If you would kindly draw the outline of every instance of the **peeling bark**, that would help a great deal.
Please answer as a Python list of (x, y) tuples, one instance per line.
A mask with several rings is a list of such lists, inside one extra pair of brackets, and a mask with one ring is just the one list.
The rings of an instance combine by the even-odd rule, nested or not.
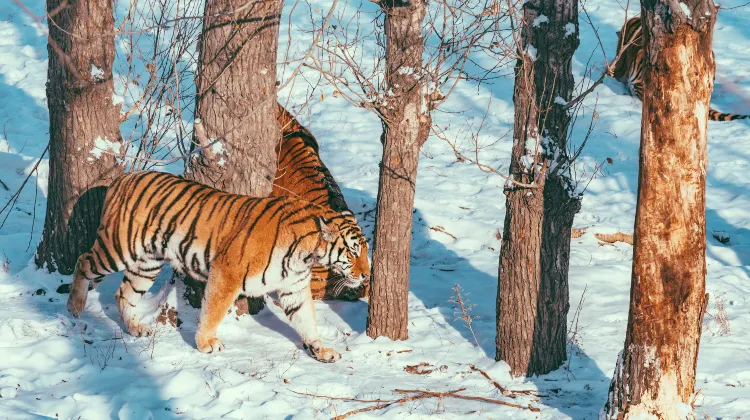
[(611, 419), (641, 418), (680, 419), (691, 418), (691, 400), (695, 384), (695, 372), (703, 318), (708, 299), (705, 289), (705, 183), (707, 156), (707, 120), (715, 67), (712, 51), (712, 33), (716, 15), (711, 1), (704, 0), (685, 1), (693, 18), (689, 18), (673, 1), (647, 0), (642, 5), (645, 53), (645, 89), (653, 94), (644, 97), (642, 125), (638, 197), (634, 237), (633, 269), (628, 327), (625, 342), (602, 414)]

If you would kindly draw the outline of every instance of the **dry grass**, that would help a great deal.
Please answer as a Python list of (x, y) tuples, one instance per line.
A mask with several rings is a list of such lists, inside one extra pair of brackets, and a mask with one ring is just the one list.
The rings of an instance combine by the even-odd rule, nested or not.
[(456, 320), (462, 320), (467, 329), (469, 330), (477, 347), (481, 349), (481, 348), (472, 326), (473, 320), (477, 318), (472, 311), (475, 305), (470, 303), (468, 297), (468, 293), (464, 292), (460, 285), (454, 283), (454, 295), (450, 302), (454, 304), (454, 314)]
[(713, 310), (707, 313), (712, 319), (717, 326), (718, 330), (713, 333), (721, 336), (726, 336), (731, 334), (731, 327), (729, 319), (725, 308), (726, 300), (724, 296), (719, 296), (714, 299), (713, 304)]

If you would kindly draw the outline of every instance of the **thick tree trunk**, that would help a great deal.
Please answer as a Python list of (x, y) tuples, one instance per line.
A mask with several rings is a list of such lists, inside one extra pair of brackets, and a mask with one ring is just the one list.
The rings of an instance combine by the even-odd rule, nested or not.
[[(282, 0), (265, 0), (250, 2), (246, 0), (208, 0), (205, 7), (203, 27), (199, 48), (199, 73), (196, 83), (196, 114), (209, 142), (221, 139), (189, 161), (186, 177), (228, 192), (259, 197), (270, 195), (277, 166), (276, 146), (282, 137), (277, 119), (276, 63)], [(187, 280), (188, 294), (202, 297), (202, 289), (193, 281)], [(263, 307), (262, 298), (254, 298), (249, 301), (250, 313), (256, 313)], [(238, 301), (238, 308), (244, 308), (246, 304)], [(188, 301), (201, 302), (198, 297)]]
[(652, 93), (644, 97), (642, 123), (638, 198), (634, 235), (634, 249), (629, 320), (623, 352), (619, 356), (608, 399), (602, 414), (611, 419), (640, 418), (677, 419), (690, 417), (690, 405), (695, 383), (695, 372), (703, 318), (708, 297), (705, 293), (705, 180), (707, 156), (707, 121), (715, 67), (712, 49), (712, 34), (716, 12), (711, 0), (686, 0), (688, 15), (679, 7), (670, 7), (671, 1), (645, 0), (642, 5), (644, 40), (645, 91)]
[(534, 188), (508, 183), (506, 187), (506, 212), (498, 278), (496, 360), (506, 360), (515, 376), (549, 373), (561, 365), (566, 357), (566, 318), (568, 310), (568, 271), (571, 230), (574, 216), (580, 208), (580, 198), (573, 193), (566, 147), (570, 117), (562, 105), (572, 98), (574, 86), (571, 65), (573, 54), (579, 43), (577, 0), (537, 0), (524, 3), (520, 49), (523, 53), (517, 64), (514, 97), (515, 112), (514, 139), (510, 175), (522, 184), (534, 184)]
[[(111, 1), (77, 1), (72, 3), (59, 0), (47, 0), (47, 11), (57, 10), (49, 27), (49, 56), (47, 93), (50, 121), (49, 166), (49, 190), (44, 231), (35, 259), (37, 265), (64, 274), (72, 274), (79, 254), (89, 250), (93, 243), (101, 214), (106, 185), (124, 169), (117, 164), (114, 154), (120, 151), (120, 108), (113, 104), (112, 64), (115, 56), (113, 7)], [(60, 50), (53, 47), (54, 42)]]
[(380, 104), (384, 130), (382, 137), (383, 148), (377, 204), (377, 220), (375, 229), (370, 303), (367, 324), (367, 336), (374, 337), (385, 336), (395, 340), (408, 339), (408, 290), (413, 209), (419, 153), (429, 134), (430, 120), (427, 103), (420, 78), (424, 45), (421, 30), (426, 11), (426, 4), (421, 0), (396, 2), (381, 2), (385, 17), (386, 57), (386, 91), (394, 93), (387, 96), (387, 103)]

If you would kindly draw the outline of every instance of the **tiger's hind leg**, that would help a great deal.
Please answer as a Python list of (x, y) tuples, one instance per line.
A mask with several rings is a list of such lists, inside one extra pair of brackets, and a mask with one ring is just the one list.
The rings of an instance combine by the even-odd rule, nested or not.
[(92, 287), (95, 288), (103, 279), (105, 275), (120, 271), (125, 268), (122, 263), (117, 263), (110, 253), (100, 245), (100, 241), (97, 240), (90, 252), (84, 254), (79, 257), (74, 274), (67, 303), (67, 307), (70, 313), (76, 318), (84, 310), (87, 299), (87, 293)]
[(151, 327), (141, 323), (136, 311), (137, 305), (145, 293), (151, 288), (161, 269), (161, 261), (150, 261), (140, 263), (133, 267), (126, 269), (123, 282), (115, 295), (116, 302), (125, 327), (129, 334), (137, 337), (150, 336), (152, 332)]
[(341, 355), (334, 349), (324, 347), (318, 333), (315, 309), (310, 287), (308, 283), (302, 290), (279, 290), (278, 294), (281, 306), (291, 323), (293, 328), (300, 334), (304, 347), (309, 350), (312, 356), (319, 361), (328, 363), (335, 362), (341, 359)]

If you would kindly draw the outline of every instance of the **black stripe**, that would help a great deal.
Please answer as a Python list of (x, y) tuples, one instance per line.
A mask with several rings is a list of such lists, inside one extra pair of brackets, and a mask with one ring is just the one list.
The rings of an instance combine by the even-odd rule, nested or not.
[(291, 319), (294, 314), (299, 311), (299, 310), (305, 302), (304, 302), (292, 307), (285, 307), (284, 310), (285, 314)]

